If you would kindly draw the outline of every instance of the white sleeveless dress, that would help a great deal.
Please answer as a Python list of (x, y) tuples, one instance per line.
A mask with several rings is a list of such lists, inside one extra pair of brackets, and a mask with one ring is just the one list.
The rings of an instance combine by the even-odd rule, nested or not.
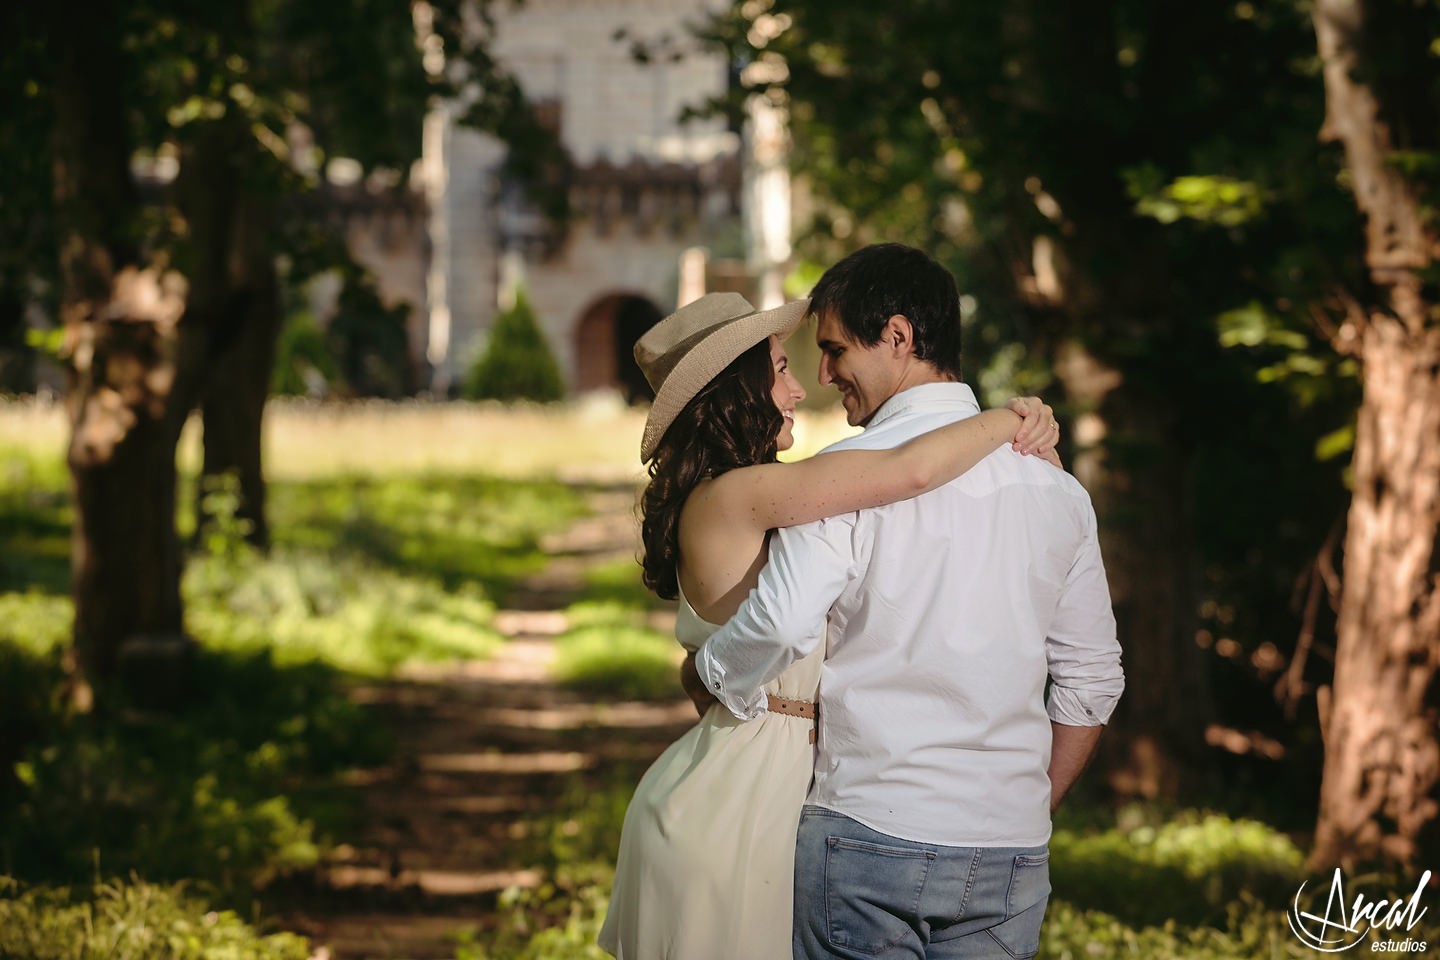
[[(794, 843), (800, 811), (813, 773), (812, 720), (771, 713), (752, 721), (739, 721), (721, 705), (713, 705), (699, 723), (668, 748), (642, 777), (625, 815), (613, 893), (598, 944), (620, 960), (791, 960)], [(768, 694), (799, 700), (814, 700), (824, 654), (823, 644), (810, 656), (794, 664), (765, 688)], [(719, 627), (699, 618), (682, 593), (677, 617), (676, 640), (691, 651)]]

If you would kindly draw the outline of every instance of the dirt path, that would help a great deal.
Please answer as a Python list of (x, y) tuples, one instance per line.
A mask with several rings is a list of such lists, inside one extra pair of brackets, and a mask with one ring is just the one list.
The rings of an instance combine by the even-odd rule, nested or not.
[[(498, 893), (511, 886), (534, 886), (542, 877), (520, 849), (529, 821), (563, 811), (566, 783), (618, 761), (646, 763), (694, 721), (689, 703), (599, 703), (557, 687), (550, 676), (554, 637), (567, 627), (563, 609), (579, 590), (586, 566), (634, 554), (633, 491), (615, 488), (590, 494), (593, 514), (544, 545), (553, 558), (546, 570), (521, 585), (494, 623), (509, 639), (495, 659), (430, 666), (408, 671), (398, 679), (355, 689), (355, 698), (382, 712), (398, 743), (392, 764), (353, 772), (352, 785), (362, 791), (366, 819), (351, 845), (344, 846), (281, 907), (284, 926), (310, 936), (320, 959), (345, 960), (372, 958), (423, 960), (455, 957), (457, 931), (485, 928), (493, 916)], [(655, 625), (668, 632), (673, 615), (658, 614)]]

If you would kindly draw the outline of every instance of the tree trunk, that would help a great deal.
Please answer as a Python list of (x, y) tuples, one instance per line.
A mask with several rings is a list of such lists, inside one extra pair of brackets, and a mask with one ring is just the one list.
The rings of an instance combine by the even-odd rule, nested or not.
[(1349, 326), (1359, 344), (1364, 390), (1357, 425), (1353, 467), (1354, 493), (1349, 514), (1333, 693), (1328, 716), (1322, 711), (1326, 758), (1312, 867), (1386, 861), (1415, 865), (1424, 857), (1440, 810), (1440, 537), (1440, 316), (1421, 274), (1433, 268), (1437, 244), (1434, 222), (1422, 213), (1423, 185), (1391, 160), (1401, 150), (1436, 150), (1435, 118), (1422, 102), (1436, 69), (1428, 65), (1408, 82), (1410, 91), (1389, 89), (1375, 80), (1377, 63), (1365, 53), (1383, 39), (1394, 51), (1413, 41), (1423, 65), (1431, 31), (1386, 31), (1359, 0), (1317, 0), (1314, 17), (1327, 94), (1326, 136), (1343, 144), (1357, 202), (1367, 219), (1366, 260), (1382, 307), (1356, 310)]
[(280, 303), (273, 259), (251, 289), (238, 293), (232, 308), (238, 332), (209, 380), (201, 404), (203, 432), (203, 463), (196, 510), (197, 531), (203, 528), (209, 518), (204, 498), (211, 479), (233, 474), (239, 482), (235, 518), (245, 524), (245, 540), (261, 550), (269, 549), (270, 537), (266, 506), (267, 498), (262, 455), (263, 416), (275, 360), (276, 343), (280, 327)]
[(243, 124), (227, 116), (207, 126), (188, 151), (180, 188), (181, 202), (192, 236), (190, 309), (212, 332), (208, 374), (201, 399), (204, 456), (196, 503), (197, 536), (210, 520), (206, 496), (215, 479), (231, 473), (239, 480), (235, 518), (245, 523), (247, 541), (262, 549), (269, 547), (265, 484), (262, 465), (262, 423), (280, 326), (280, 296), (270, 233), (275, 191), (256, 181), (264, 176), (266, 166)]
[(174, 451), (187, 406), (180, 369), (191, 347), (180, 337), (181, 281), (143, 262), (139, 244), (140, 202), (130, 175), (123, 79), (126, 75), (118, 3), (89, 7), (85, 17), (67, 17), (51, 26), (56, 58), (54, 176), (62, 287), (61, 312), (72, 377), (67, 402), (72, 432), (67, 455), (75, 513), (72, 537), (75, 675), (72, 695), (83, 709), (116, 674), (125, 644), (181, 638), (180, 554), (174, 526), (175, 488)]
[[(1098, 766), (1119, 795), (1174, 800), (1210, 786), (1215, 766), (1214, 751), (1205, 744), (1206, 729), (1214, 717), (1206, 653), (1197, 646), (1199, 591), (1193, 528), (1192, 447), (1184, 426), (1192, 406), (1203, 405), (1196, 360), (1207, 347), (1198, 341), (1194, 311), (1177, 293), (1170, 248), (1159, 225), (1137, 214), (1118, 172), (1150, 158), (1154, 146), (1120, 122), (1129, 79), (1120, 65), (1118, 13), (1113, 4), (1058, 4), (1035, 0), (1009, 7), (1022, 12), (1034, 33), (1022, 43), (1031, 57), (1026, 82), (1041, 91), (1043, 132), (1035, 139), (1065, 162), (1034, 158), (1038, 188), (1050, 193), (1061, 221), (1036, 244), (1018, 289), (1045, 302), (1054, 319), (1036, 326), (1063, 330), (1052, 366), (1073, 409), (1073, 471), (1094, 497), (1126, 674), (1127, 688), (1102, 741)], [(1146, 31), (1146, 43), (1159, 50), (1191, 41), (1179, 35), (1187, 14), (1175, 11)], [(1168, 78), (1151, 75), (1143, 86), (1145, 96), (1159, 98), (1174, 87)], [(1020, 183), (1016, 200), (1035, 207), (1030, 183)]]
[(1102, 545), (1128, 680), (1126, 691), (1102, 741), (1100, 765), (1113, 790), (1124, 796), (1173, 799), (1206, 785), (1213, 765), (1203, 735), (1213, 715), (1203, 651), (1193, 642), (1198, 627), (1188, 457), (1179, 426), (1161, 401), (1123, 383), (1123, 374), (1072, 341), (1061, 350), (1054, 366), (1069, 401), (1082, 411), (1074, 420), (1072, 470), (1092, 494), (1100, 521)]

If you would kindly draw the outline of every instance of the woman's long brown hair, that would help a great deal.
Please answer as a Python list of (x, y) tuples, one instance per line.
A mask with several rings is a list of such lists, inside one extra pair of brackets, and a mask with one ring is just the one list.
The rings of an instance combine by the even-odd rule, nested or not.
[(643, 582), (661, 598), (676, 599), (678, 595), (679, 519), (687, 498), (701, 480), (718, 476), (732, 469), (776, 460), (778, 434), (784, 422), (771, 394), (774, 376), (768, 339), (745, 351), (710, 382), (682, 409), (659, 443), (649, 469), (650, 480), (641, 498)]

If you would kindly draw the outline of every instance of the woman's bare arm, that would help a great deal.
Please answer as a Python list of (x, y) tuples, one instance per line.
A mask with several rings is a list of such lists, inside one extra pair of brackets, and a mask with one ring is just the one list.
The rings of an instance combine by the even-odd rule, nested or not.
[(730, 471), (712, 483), (703, 495), (712, 516), (760, 530), (793, 525), (910, 498), (937, 488), (965, 472), (1006, 442), (1016, 441), (1025, 449), (1042, 452), (1052, 447), (1058, 432), (1054, 432), (1053, 410), (1037, 402), (1018, 401), (1030, 415), (1024, 418), (1009, 409), (994, 409), (936, 429), (889, 450), (832, 452), (793, 463), (762, 464)]

